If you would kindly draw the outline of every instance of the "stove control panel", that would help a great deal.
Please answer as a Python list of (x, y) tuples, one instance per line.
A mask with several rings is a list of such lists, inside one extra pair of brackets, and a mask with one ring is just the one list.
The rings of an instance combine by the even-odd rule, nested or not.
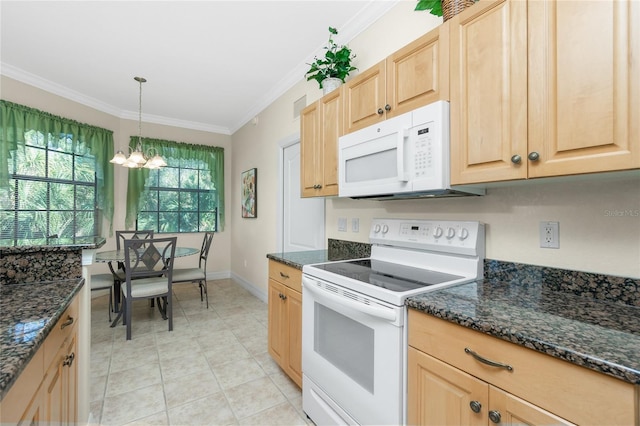
[(476, 221), (423, 220), (409, 219), (373, 219), (369, 238), (371, 244), (452, 253), (465, 254), (474, 256), (484, 251), (485, 240), (484, 235), (484, 224)]

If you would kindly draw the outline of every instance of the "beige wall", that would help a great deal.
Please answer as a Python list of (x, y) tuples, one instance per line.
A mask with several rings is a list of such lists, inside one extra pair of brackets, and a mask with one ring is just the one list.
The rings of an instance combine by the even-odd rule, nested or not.
[[(0, 82), (1, 91), (0, 95), (3, 99), (35, 108), (57, 115), (114, 131), (114, 149), (126, 149), (130, 136), (138, 134), (138, 122), (119, 118), (6, 77), (2, 76)], [(231, 136), (150, 123), (143, 123), (142, 130), (143, 136), (206, 145), (225, 147), (225, 189), (228, 194), (231, 190)], [(208, 263), (208, 272), (213, 275), (228, 276), (230, 271), (231, 219), (229, 208), (231, 202), (227, 201), (227, 226), (224, 231), (216, 234)], [(124, 229), (127, 176), (128, 170), (118, 165), (115, 172), (114, 229)], [(199, 248), (202, 243), (202, 234), (190, 233), (188, 234), (176, 234), (179, 245), (190, 246)], [(197, 266), (197, 256), (192, 256), (180, 260), (179, 267)], [(91, 265), (91, 273), (107, 272), (106, 264)], [(104, 235), (108, 240), (103, 249), (115, 249), (115, 238)]]

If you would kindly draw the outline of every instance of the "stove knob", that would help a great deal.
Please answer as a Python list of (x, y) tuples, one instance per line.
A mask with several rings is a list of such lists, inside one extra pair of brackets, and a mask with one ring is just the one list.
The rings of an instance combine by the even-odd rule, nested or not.
[(382, 227), (378, 224), (375, 224), (374, 229), (374, 233), (376, 233), (380, 232), (381, 228)]
[(469, 232), (468, 229), (464, 228), (462, 228), (460, 232), (459, 238), (460, 240), (464, 240), (469, 236)]
[(443, 229), (439, 226), (438, 226), (434, 229), (433, 236), (436, 238), (438, 238), (442, 236), (443, 234)]
[(446, 238), (448, 239), (452, 239), (455, 235), (455, 229), (451, 227), (449, 227), (448, 229), (447, 227)]
[(382, 226), (382, 234), (386, 234), (389, 230), (389, 228), (386, 224)]

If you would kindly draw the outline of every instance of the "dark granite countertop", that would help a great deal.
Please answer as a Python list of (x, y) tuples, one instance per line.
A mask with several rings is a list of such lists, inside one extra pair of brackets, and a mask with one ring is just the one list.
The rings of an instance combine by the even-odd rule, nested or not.
[(7, 392), (41, 345), (64, 311), (85, 283), (83, 278), (48, 282), (20, 284), (0, 285), (0, 402)]
[(62, 251), (84, 249), (94, 249), (102, 247), (106, 242), (105, 237), (88, 237), (84, 238), (69, 239), (61, 238), (37, 239), (28, 240), (19, 245), (13, 246), (4, 246), (0, 245), (0, 257), (12, 254), (28, 253), (36, 251), (41, 252)]
[(541, 281), (526, 279), (501, 280), (491, 279), (456, 286), (408, 298), (406, 304), (410, 307), (446, 320), (526, 347), (623, 380), (633, 384), (640, 384), (640, 307), (629, 304), (562, 291)]
[(292, 267), (301, 270), (304, 265), (316, 263), (320, 263), (329, 261), (328, 250), (310, 250), (312, 251), (288, 252), (273, 253), (267, 254), (267, 258), (274, 260)]
[(284, 252), (267, 254), (267, 258), (280, 262), (297, 269), (302, 270), (303, 265), (332, 261), (370, 257), (371, 245), (367, 243), (362, 243), (340, 240), (328, 239), (328, 250), (316, 250), (292, 252)]

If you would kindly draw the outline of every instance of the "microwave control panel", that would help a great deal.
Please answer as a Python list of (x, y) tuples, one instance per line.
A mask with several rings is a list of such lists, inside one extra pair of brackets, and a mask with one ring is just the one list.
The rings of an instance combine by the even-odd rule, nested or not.
[(434, 159), (434, 141), (433, 137), (434, 133), (431, 124), (427, 124), (413, 129), (414, 137), (413, 136), (414, 164), (414, 178), (421, 178), (433, 175)]

